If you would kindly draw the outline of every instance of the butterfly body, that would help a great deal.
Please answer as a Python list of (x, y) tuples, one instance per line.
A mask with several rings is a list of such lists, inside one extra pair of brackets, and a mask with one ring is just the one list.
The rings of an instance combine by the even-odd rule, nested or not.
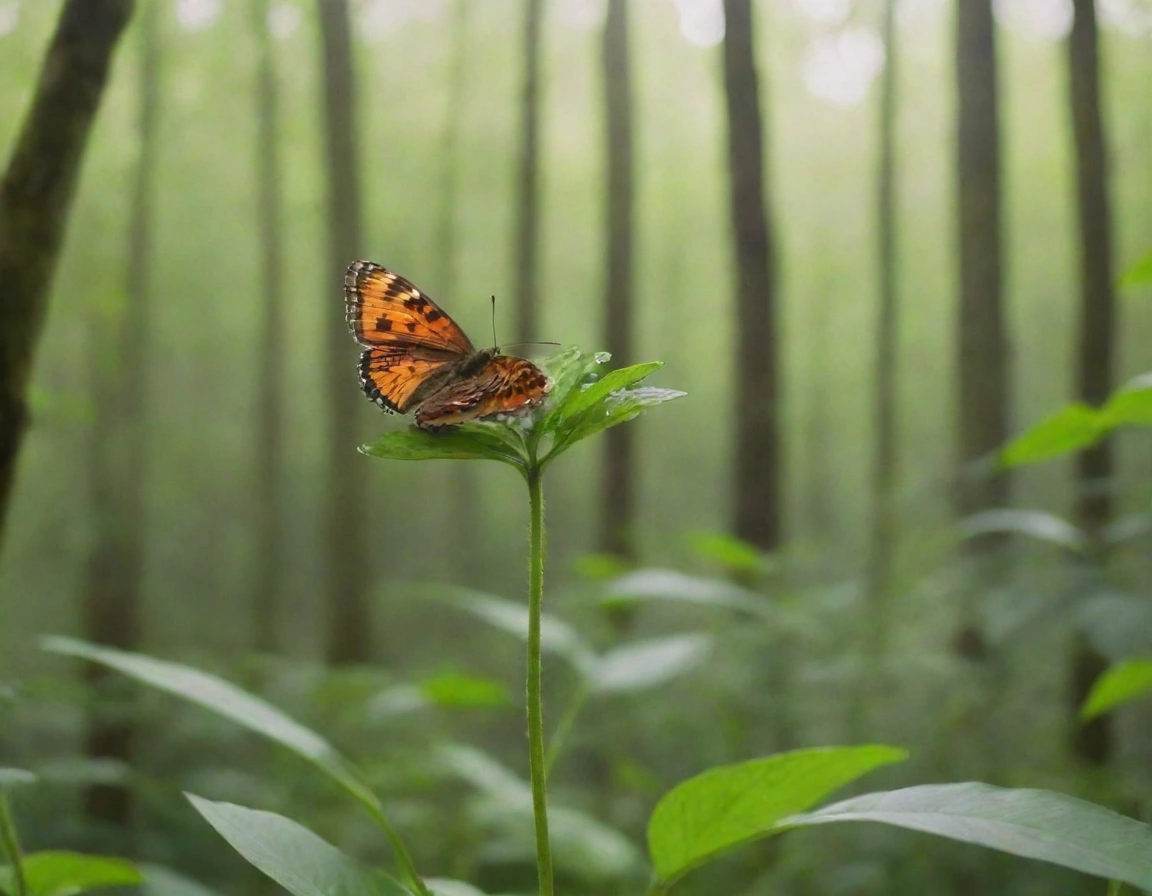
[(552, 386), (544, 372), (529, 360), (500, 354), (498, 348), (476, 349), (458, 325), (426, 295), (402, 277), (372, 262), (358, 261), (349, 266), (345, 276), (345, 305), (348, 324), (356, 340), (365, 347), (360, 359), (360, 381), (365, 394), (389, 413), (415, 413), (417, 427), (435, 429), (502, 414), (521, 414), (540, 404)]

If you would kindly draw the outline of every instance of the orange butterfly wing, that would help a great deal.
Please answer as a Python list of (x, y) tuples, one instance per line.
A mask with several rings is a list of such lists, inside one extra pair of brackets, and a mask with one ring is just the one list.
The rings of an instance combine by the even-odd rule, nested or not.
[(416, 412), (416, 424), (422, 428), (434, 428), (463, 423), (502, 413), (512, 414), (523, 412), (540, 403), (551, 388), (551, 382), (538, 366), (525, 359), (501, 355), (494, 357), (477, 375), (449, 383), (421, 402)]
[(446, 360), (431, 360), (414, 356), (410, 351), (398, 348), (394, 349), (368, 348), (361, 353), (359, 368), (361, 387), (367, 396), (387, 412), (391, 413), (406, 414), (412, 409), (412, 400), (419, 387), (432, 375), (446, 364)]
[(452, 360), (451, 356), (471, 354), (474, 350), (472, 343), (458, 325), (424, 293), (404, 278), (372, 262), (356, 261), (349, 266), (345, 275), (345, 308), (348, 325), (358, 342), (369, 347), (399, 347), (410, 349), (417, 357), (428, 356), (428, 360), (434, 360), (439, 355), (442, 361)]

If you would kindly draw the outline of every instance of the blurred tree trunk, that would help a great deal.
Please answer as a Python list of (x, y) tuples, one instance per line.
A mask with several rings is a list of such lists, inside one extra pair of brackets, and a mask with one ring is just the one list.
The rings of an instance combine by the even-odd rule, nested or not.
[[(142, 584), (144, 569), (144, 483), (147, 466), (145, 410), (146, 359), (150, 329), (148, 324), (153, 253), (152, 236), (160, 81), (159, 0), (145, 0), (140, 4), (137, 114), (138, 155), (134, 172), (126, 262), (125, 302), (115, 310), (102, 345), (111, 351), (96, 359), (93, 380), (94, 418), (89, 460), (96, 537), (89, 560), (83, 617), (84, 635), (90, 641), (126, 650), (138, 650), (142, 627)], [(130, 698), (120, 691), (115, 673), (93, 664), (87, 667), (87, 677), (98, 694), (109, 688), (116, 698), (108, 707), (98, 701), (88, 721), (87, 756), (131, 765), (136, 732), (130, 712)], [(86, 792), (85, 809), (92, 818), (125, 828), (131, 823), (132, 792), (117, 784), (95, 784)]]
[(349, 357), (349, 339), (337, 287), (348, 264), (359, 256), (362, 244), (361, 209), (358, 188), (358, 144), (350, 22), (346, 0), (319, 0), (324, 92), (324, 132), (328, 180), (329, 254), (328, 267), (334, 292), (322, 295), (327, 320), (326, 333), (327, 403), (332, 414), (327, 453), (329, 466), (324, 515), (328, 585), (326, 595), (329, 611), (326, 654), (330, 664), (351, 664), (369, 661), (371, 651), (371, 622), (367, 593), (366, 497), (356, 465), (357, 415), (362, 399), (356, 388)]
[[(441, 182), (442, 186), (438, 240), (442, 265), (440, 289), (443, 296), (450, 300), (455, 296), (457, 284), (458, 224), (458, 158), (461, 129), (464, 113), (468, 18), (468, 0), (453, 0), (451, 11), (451, 55), (442, 156)], [(479, 510), (479, 485), (475, 464), (453, 464), (453, 491), (455, 502), (455, 534), (453, 553), (457, 563), (457, 572), (461, 582), (474, 582), (481, 571), (481, 524)]]
[[(634, 302), (632, 257), (634, 240), (633, 125), (632, 92), (629, 51), (628, 0), (609, 0), (602, 53), (606, 118), (606, 203), (607, 215), (604, 332), (605, 343), (617, 366), (632, 363)], [(635, 479), (633, 427), (615, 427), (606, 433), (601, 502), (600, 543), (602, 551), (626, 557), (634, 557)]]
[[(1074, 0), (1074, 21), (1068, 44), (1069, 77), (1072, 126), (1076, 152), (1081, 274), (1081, 320), (1077, 390), (1082, 401), (1094, 405), (1103, 404), (1113, 387), (1115, 306), (1112, 277), (1112, 249), (1107, 154), (1100, 104), (1100, 70), (1096, 13), (1093, 0)], [(1101, 716), (1086, 725), (1079, 725), (1078, 711), (1098, 676), (1107, 668), (1108, 661), (1080, 637), (1075, 645), (1072, 666), (1071, 720), (1074, 732), (1074, 751), (1079, 758), (1095, 764), (1105, 764), (1113, 750), (1109, 716)], [(1105, 441), (1078, 455), (1077, 517), (1080, 524), (1098, 544), (1112, 513), (1113, 442)], [(1101, 548), (1096, 559), (1101, 564), (1105, 559)]]
[(524, 54), (523, 92), (522, 96), (519, 171), (519, 202), (516, 238), (516, 342), (527, 342), (538, 338), (539, 303), (538, 286), (538, 251), (540, 163), (539, 158), (539, 128), (540, 50), (544, 0), (526, 0), (524, 42), (522, 49)]
[(726, 27), (723, 56), (727, 116), (730, 193), (737, 285), (737, 342), (735, 380), (736, 453), (734, 491), (735, 535), (767, 551), (776, 548), (781, 538), (781, 508), (775, 268), (771, 231), (766, 206), (761, 113), (754, 48), (752, 0), (724, 0)]
[(257, 571), (253, 606), (254, 642), (256, 649), (267, 654), (275, 651), (277, 643), (276, 627), (282, 582), (284, 505), (281, 489), (284, 475), (282, 369), (280, 357), (284, 343), (282, 232), (281, 165), (278, 140), (280, 103), (272, 44), (268, 24), (269, 0), (257, 0), (252, 6), (257, 54), (256, 112), (257, 126), (256, 163), (258, 175), (258, 227), (260, 235), (262, 298), (259, 401), (260, 448), (257, 459)]
[(133, 10), (133, 0), (68, 0), (64, 6), (41, 70), (31, 108), (21, 130), (0, 187), (0, 439), (0, 535), (2, 539), (20, 445), (29, 422), (26, 394), (38, 340), (46, 317), (49, 294), (87, 141), (106, 83), (113, 53)]
[[(1003, 471), (983, 469), (983, 463), (1007, 440), (1009, 407), (1008, 348), (1002, 290), (1001, 251), (1000, 144), (997, 103), (997, 65), (992, 0), (959, 0), (956, 36), (956, 70), (958, 93), (958, 119), (957, 138), (960, 290), (958, 308), (958, 450), (961, 472), (955, 492), (956, 512), (962, 517), (1008, 502), (1009, 482)], [(985, 655), (986, 643), (978, 619), (977, 596), (985, 591), (992, 557), (1002, 548), (997, 538), (968, 542), (981, 573), (961, 609), (961, 625), (956, 637), (956, 650), (975, 660)]]
[(874, 423), (876, 431), (872, 476), (872, 514), (866, 586), (868, 614), (866, 638), (866, 663), (869, 695), (875, 699), (881, 692), (890, 621), (889, 615), (897, 540), (897, 527), (894, 502), (898, 462), (897, 425), (898, 278), (896, 185), (895, 180), (897, 104), (896, 0), (884, 0), (881, 29), (886, 61), (880, 78), (876, 212), (879, 309), (876, 334), (876, 378), (874, 398)]

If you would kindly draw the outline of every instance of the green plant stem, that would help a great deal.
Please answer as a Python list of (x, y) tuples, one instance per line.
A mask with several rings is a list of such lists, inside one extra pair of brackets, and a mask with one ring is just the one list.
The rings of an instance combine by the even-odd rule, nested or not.
[(559, 723), (548, 744), (545, 766), (546, 775), (550, 777), (556, 762), (567, 738), (578, 716), (591, 692), (591, 685), (588, 679), (584, 678), (569, 701)]
[(529, 545), (529, 623), (527, 653), (527, 706), (530, 773), (535, 829), (539, 891), (540, 896), (553, 896), (553, 873), (549, 837), (546, 798), (547, 770), (545, 760), (542, 703), (541, 622), (542, 613), (545, 542), (543, 511), (542, 473), (538, 464), (532, 463), (526, 473), (530, 506)]
[(21, 850), (14, 821), (11, 814), (6, 794), (0, 788), (0, 842), (10, 861), (13, 874), (15, 890), (14, 896), (27, 896), (28, 892), (27, 882), (24, 871)]
[(416, 889), (418, 896), (433, 896), (418, 873), (413, 860), (396, 830), (392, 826), (386, 817), (381, 806), (373, 801), (361, 800), (389, 841), (399, 864), (403, 870), (408, 880)]
[(1119, 880), (1111, 880), (1108, 887), (1107, 896), (1120, 896), (1122, 884)]

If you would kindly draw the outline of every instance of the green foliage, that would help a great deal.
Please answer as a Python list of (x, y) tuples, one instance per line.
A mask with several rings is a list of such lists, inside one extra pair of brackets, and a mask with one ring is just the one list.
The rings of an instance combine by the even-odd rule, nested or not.
[(1000, 462), (1005, 466), (1011, 467), (1037, 463), (1090, 447), (1118, 428), (1124, 426), (1152, 427), (1152, 377), (1146, 374), (1132, 380), (1117, 390), (1103, 407), (1096, 409), (1079, 402), (1069, 404), (1011, 441), (1000, 453)]
[(255, 810), (223, 802), (214, 802), (189, 794), (187, 799), (219, 834), (250, 863), (295, 896), (411, 896), (400, 885), (381, 874), (370, 870), (301, 825), (276, 813)]
[(531, 468), (542, 468), (577, 443), (608, 428), (632, 420), (647, 408), (685, 395), (680, 391), (638, 386), (640, 382), (662, 366), (661, 361), (638, 364), (599, 376), (599, 368), (609, 360), (607, 353), (588, 355), (573, 347), (543, 363), (554, 385), (542, 407), (526, 416), (509, 421), (480, 421), (430, 433), (414, 427), (387, 433), (360, 450), (373, 457), (398, 460), (453, 459), (488, 459), (512, 465), (525, 473)]
[(226, 681), (188, 666), (141, 655), (89, 644), (70, 638), (49, 635), (41, 640), (43, 648), (49, 651), (88, 660), (113, 669), (150, 686), (183, 698), (199, 705), (283, 746), (323, 771), (360, 801), (378, 805), (377, 799), (348, 761), (320, 735), (304, 727), (274, 707)]
[[(65, 851), (41, 851), (28, 854), (22, 858), (29, 896), (67, 896), (104, 887), (137, 884), (145, 880), (134, 864), (124, 859)], [(1, 869), (0, 882), (6, 891), (11, 892), (13, 888), (9, 869)]]
[(733, 573), (763, 573), (772, 567), (771, 559), (755, 546), (727, 533), (697, 531), (688, 533), (687, 542), (690, 549), (703, 558), (713, 561)]
[(37, 779), (36, 775), (30, 771), (22, 769), (5, 767), (0, 767), (0, 788), (9, 788), (15, 786), (25, 785), (34, 783)]
[(1152, 283), (1152, 252), (1141, 258), (1125, 271), (1119, 281), (1119, 285), (1123, 288), (1139, 287)]
[(664, 601), (689, 603), (721, 607), (743, 611), (760, 616), (765, 612), (765, 600), (762, 595), (726, 581), (689, 575), (674, 570), (658, 569), (644, 569), (624, 574), (606, 584), (601, 602), (610, 605), (623, 605), (643, 601)]
[(781, 820), (781, 828), (845, 821), (873, 821), (929, 833), (1063, 866), (1091, 875), (1126, 882), (1145, 889), (1152, 888), (1152, 827), (1097, 805), (1062, 794), (1041, 790), (997, 788), (980, 782), (922, 786), (855, 797), (804, 815)]
[(659, 801), (648, 824), (648, 843), (652, 863), (661, 886), (666, 887), (687, 872), (733, 847), (773, 833), (780, 820), (806, 809), (830, 793), (877, 767), (906, 759), (905, 751), (880, 745), (800, 750), (712, 769), (678, 785)]
[(1152, 659), (1132, 659), (1115, 664), (1096, 680), (1081, 710), (1081, 720), (1087, 721), (1112, 710), (1118, 706), (1144, 697), (1152, 693)]

